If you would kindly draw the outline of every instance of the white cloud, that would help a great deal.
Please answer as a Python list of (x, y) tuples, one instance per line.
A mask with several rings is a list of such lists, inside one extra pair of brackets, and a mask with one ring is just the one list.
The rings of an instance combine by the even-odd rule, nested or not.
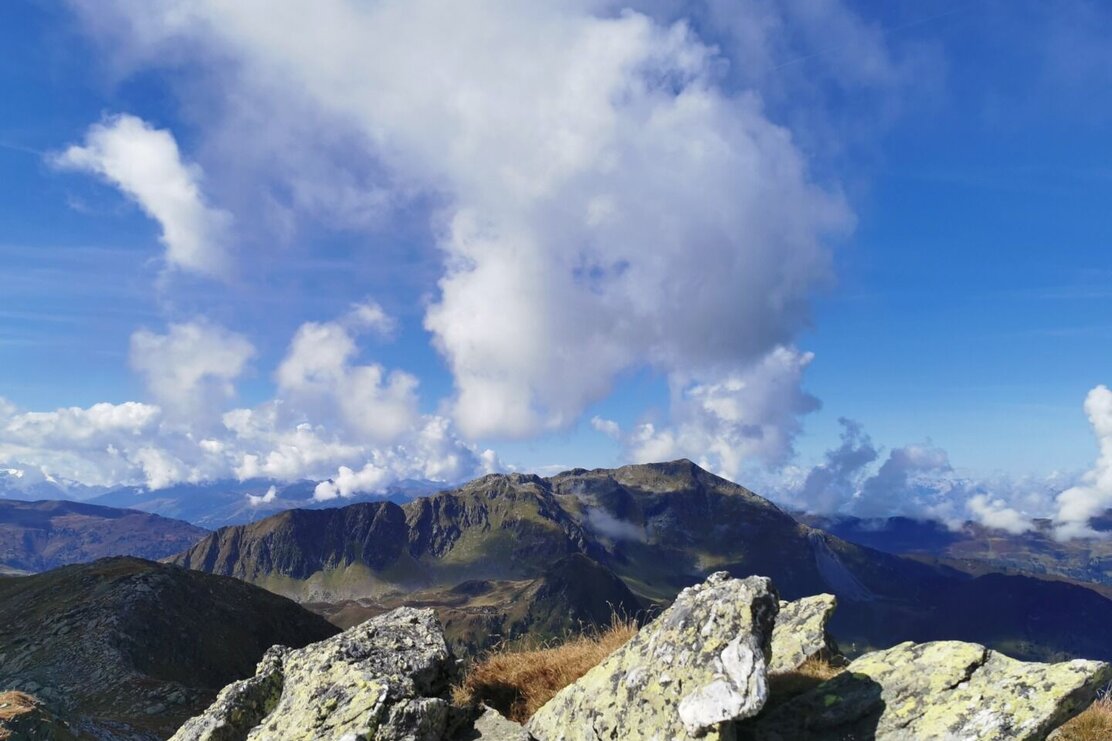
[(661, 426), (645, 422), (632, 430), (625, 440), (630, 457), (639, 463), (687, 457), (708, 469), (732, 479), (738, 479), (746, 462), (756, 459), (772, 465), (784, 462), (792, 453), (793, 439), (800, 430), (800, 416), (818, 408), (818, 401), (800, 389), (803, 372), (813, 356), (788, 348), (778, 347), (746, 371), (729, 373), (711, 383), (692, 383), (673, 391), (672, 423)]
[(225, 405), (234, 395), (234, 382), (242, 373), (255, 351), (251, 343), (243, 336), (204, 321), (171, 324), (168, 333), (159, 335), (143, 328), (131, 336), (130, 360), (132, 368), (142, 376), (150, 392), (164, 409), (183, 419), (198, 419)]
[(984, 494), (979, 494), (970, 498), (967, 505), (974, 520), (989, 528), (1005, 531), (1014, 534), (1019, 534), (1033, 529), (1033, 525), (1030, 519), (1008, 505), (1003, 499), (990, 497)]
[(1098, 534), (1090, 527), (1089, 520), (1112, 506), (1112, 391), (1103, 384), (1092, 389), (1087, 395), (1084, 407), (1099, 444), (1100, 453), (1096, 462), (1078, 484), (1062, 492), (1057, 498), (1057, 507), (1054, 519), (1056, 537), (1063, 539), (1094, 536)]
[(596, 415), (591, 420), (591, 426), (597, 431), (613, 439), (618, 440), (621, 438), (621, 429), (619, 424), (615, 420), (606, 419)]
[(141, 206), (148, 215), (160, 223), (167, 264), (181, 269), (212, 276), (224, 276), (228, 269), (228, 234), (232, 218), (227, 212), (212, 208), (206, 204), (200, 186), (202, 175), (200, 168), (183, 162), (175, 139), (169, 131), (154, 128), (142, 119), (126, 114), (107, 118), (104, 122), (92, 125), (87, 131), (84, 145), (73, 145), (51, 159), (57, 167), (94, 173), (114, 185)]
[(248, 504), (253, 507), (256, 507), (271, 503), (275, 501), (277, 497), (277, 487), (272, 484), (264, 495), (257, 495), (247, 494)]
[[(668, 378), (675, 410), (718, 403), (691, 394), (730, 395), (733, 381), (789, 344), (807, 319), (808, 295), (831, 276), (825, 237), (846, 233), (853, 220), (836, 186), (817, 185), (790, 133), (770, 120), (755, 90), (726, 90), (721, 83), (724, 58), (683, 23), (663, 24), (635, 11), (618, 12), (608, 3), (528, 4), (490, 0), (456, 7), (430, 1), (366, 4), (337, 0), (322, 6), (203, 2), (169, 6), (119, 0), (123, 23), (106, 22), (104, 4), (88, 5), (90, 22), (123, 34), (133, 59), (151, 60), (168, 55), (221, 60), (224, 99), (262, 101), (277, 118), (311, 115), (323, 139), (361, 143), (370, 161), (363, 174), (391, 194), (375, 203), (412, 203), (415, 194), (438, 206), (432, 219), (446, 266), (424, 321), (454, 375), (456, 393), (449, 410), (465, 437), (527, 436), (572, 425), (589, 405), (608, 394), (618, 373), (648, 365)], [(366, 371), (369, 404), (405, 403), (405, 378)], [(773, 457), (798, 424), (778, 433), (762, 418), (763, 445), (746, 440), (745, 451)], [(210, 131), (224, 143), (249, 138), (229, 104), (224, 121), (211, 121)], [(733, 459), (724, 449), (745, 435), (720, 416), (726, 437), (711, 457)], [(316, 327), (321, 350), (344, 353), (343, 340)], [(275, 128), (294, 130), (295, 123), (274, 121)], [(306, 143), (290, 159), (302, 162)], [(314, 372), (334, 372), (325, 360)]]
[[(418, 420), (417, 395), (418, 380), (411, 374), (396, 370), (389, 371), (377, 364), (358, 365), (353, 362), (357, 352), (355, 337), (342, 322), (308, 322), (298, 329), (275, 376), (279, 392), (294, 409), (308, 416), (330, 421), (367, 436), (375, 442), (392, 442), (416, 426)], [(382, 326), (390, 320), (379, 310), (373, 326)]]

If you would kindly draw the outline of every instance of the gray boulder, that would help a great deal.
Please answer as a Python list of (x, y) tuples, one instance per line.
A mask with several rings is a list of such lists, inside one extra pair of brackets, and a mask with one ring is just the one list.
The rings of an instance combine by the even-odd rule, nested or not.
[(904, 643), (886, 650), (869, 653), (852, 662), (845, 672), (774, 708), (764, 716), (739, 725), (740, 738), (767, 741), (797, 741), (856, 738), (902, 741), (930, 739), (993, 741), (1041, 739), (1090, 703), (1099, 687), (1112, 678), (1112, 667), (1102, 662), (1078, 660), (1054, 664), (1020, 662), (976, 644), (949, 641), (920, 644)]
[(832, 660), (840, 655), (836, 643), (828, 633), (826, 627), (837, 606), (835, 595), (821, 594), (790, 602), (781, 602), (772, 638), (772, 657), (768, 669), (771, 674), (794, 671), (811, 659)]
[(669, 608), (625, 645), (538, 710), (526, 727), (540, 741), (594, 741), (600, 738), (665, 739), (717, 738), (730, 721), (751, 717), (761, 710), (768, 697), (767, 668), (773, 627), (779, 602), (770, 580), (759, 576), (740, 580), (720, 571), (699, 585), (684, 590)]
[(259, 664), (255, 676), (227, 686), (204, 713), (186, 722), (172, 738), (176, 741), (333, 741), (361, 739), (431, 741), (443, 738), (448, 729), (449, 705), (446, 696), (456, 664), (445, 642), (442, 629), (432, 609), (401, 608), (372, 619), (330, 639), (295, 650), (273, 647)]

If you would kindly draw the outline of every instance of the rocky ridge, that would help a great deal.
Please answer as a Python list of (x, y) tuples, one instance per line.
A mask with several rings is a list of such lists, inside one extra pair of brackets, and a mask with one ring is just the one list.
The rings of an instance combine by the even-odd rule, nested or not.
[(299, 646), (334, 635), (338, 629), (291, 601), (241, 582), (132, 558), (112, 558), (29, 576), (0, 579), (0, 690), (19, 690), (38, 699), (45, 709), (69, 720), (78, 736), (102, 739), (161, 739), (173, 732), (182, 722), (210, 703), (218, 690), (228, 682), (248, 675), (270, 646), (277, 643)]
[(472, 741), (596, 741), (601, 738), (660, 739), (879, 739), (883, 741), (935, 738), (999, 741), (1041, 739), (1090, 703), (1100, 687), (1112, 677), (1112, 667), (1102, 662), (1078, 660), (1055, 664), (1023, 663), (975, 644), (956, 642), (907, 643), (860, 657), (838, 675), (787, 698), (770, 698), (770, 665), (782, 673), (800, 669), (791, 665), (834, 650), (823, 630), (835, 603), (826, 595), (794, 603), (780, 603), (768, 578), (734, 579), (723, 571), (682, 592), (673, 605), (583, 677), (563, 689), (522, 727), (486, 708), (452, 709), (447, 691), (458, 669), (432, 611), (399, 608), (335, 637), (296, 651), (276, 646), (259, 664), (255, 676), (225, 688), (214, 705), (179, 729), (173, 741), (413, 739)]

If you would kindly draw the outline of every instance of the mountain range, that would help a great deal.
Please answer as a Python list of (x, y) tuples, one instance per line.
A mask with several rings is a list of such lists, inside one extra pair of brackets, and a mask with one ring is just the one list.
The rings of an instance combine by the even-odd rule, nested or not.
[[(841, 644), (852, 652), (905, 640), (973, 639), (1022, 658), (1054, 658), (1077, 655), (1112, 659), (1112, 602), (1086, 587), (1018, 575), (986, 574), (978, 577), (940, 563), (926, 563), (858, 545), (801, 522), (754, 493), (682, 460), (604, 470), (573, 470), (548, 478), (522, 474), (489, 475), (457, 488), (406, 502), (378, 501), (325, 510), (291, 510), (245, 525), (220, 528), (171, 560), (180, 566), (239, 578), (300, 601), (327, 615), (353, 615), (420, 598), (445, 613), (456, 607), (475, 613), (484, 605), (501, 614), (495, 621), (506, 627), (507, 598), (548, 575), (553, 565), (574, 555), (570, 570), (614, 575), (642, 606), (665, 605), (682, 589), (721, 569), (736, 575), (762, 574), (772, 577), (786, 600), (822, 592), (836, 593), (841, 605), (832, 627)], [(562, 599), (549, 601), (549, 609), (568, 611), (568, 604), (590, 602), (591, 594), (570, 595), (565, 588)], [(486, 627), (480, 622), (456, 635), (460, 642), (480, 641)], [(542, 613), (523, 622), (543, 626), (548, 618)]]
[(106, 556), (129, 555), (152, 559), (160, 559), (184, 550), (205, 536), (208, 531), (184, 522), (133, 510), (126, 510), (68, 501), (30, 501), (0, 500), (0, 569), (12, 573), (44, 571), (65, 565), (92, 561)]

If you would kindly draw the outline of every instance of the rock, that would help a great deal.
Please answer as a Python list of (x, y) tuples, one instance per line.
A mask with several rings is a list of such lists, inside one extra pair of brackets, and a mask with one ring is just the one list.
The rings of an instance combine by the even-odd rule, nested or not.
[(474, 722), (473, 727), (469, 729), (462, 735), (457, 737), (457, 741), (533, 741), (533, 738), (523, 726), (502, 716), (499, 712), (483, 704), (481, 714)]
[(723, 722), (755, 716), (768, 698), (767, 665), (778, 600), (770, 581), (760, 576), (739, 580), (719, 571), (702, 584), (684, 590), (669, 608), (626, 644), (542, 707), (530, 720), (526, 730), (542, 741), (569, 741), (604, 738), (687, 739), (696, 737), (717, 738)]
[(826, 630), (826, 626), (837, 605), (835, 595), (821, 594), (790, 602), (781, 601), (772, 638), (772, 657), (768, 670), (771, 674), (793, 671), (811, 659), (830, 659), (839, 655), (836, 643)]
[(886, 650), (866, 654), (850, 664), (846, 672), (771, 710), (768, 715), (739, 725), (739, 738), (766, 741), (848, 738), (872, 738), (904, 741), (914, 739), (975, 739), (979, 741), (1039, 739), (1090, 703), (1099, 687), (1112, 677), (1112, 667), (1102, 662), (1078, 660), (1055, 664), (1020, 662), (976, 644), (948, 641), (920, 644), (904, 643)]
[(432, 741), (444, 737), (450, 712), (446, 694), (455, 674), (455, 661), (447, 647), (441, 627), (431, 609), (400, 608), (370, 620), (339, 635), (299, 650), (273, 647), (261, 661), (254, 677), (227, 686), (205, 713), (188, 721), (172, 738), (176, 741), (239, 741), (249, 737), (254, 741), (335, 741), (357, 739)]

